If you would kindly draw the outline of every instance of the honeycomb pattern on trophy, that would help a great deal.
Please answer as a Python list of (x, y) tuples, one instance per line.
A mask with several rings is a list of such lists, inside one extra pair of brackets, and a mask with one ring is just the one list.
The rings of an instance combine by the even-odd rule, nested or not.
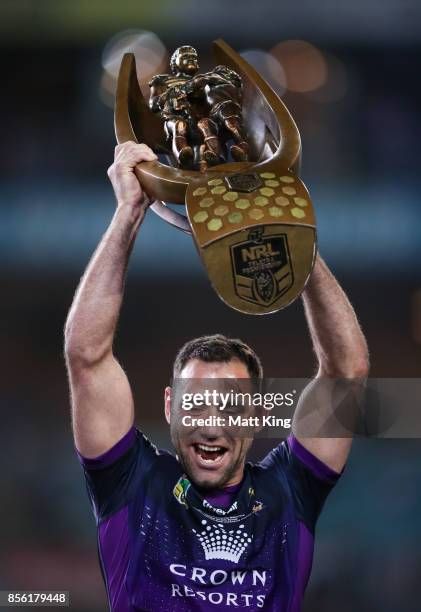
[(301, 182), (295, 177), (291, 175), (284, 175), (278, 176), (272, 172), (263, 172), (258, 175), (263, 181), (263, 186), (251, 193), (241, 193), (229, 189), (222, 178), (215, 178), (208, 181), (206, 186), (197, 187), (192, 194), (197, 200), (198, 207), (202, 209), (194, 213), (192, 217), (193, 222), (204, 225), (209, 232), (216, 232), (224, 227), (228, 230), (245, 222), (256, 221), (263, 223), (267, 221), (281, 220), (286, 223), (289, 219), (306, 221), (307, 213), (306, 208), (309, 204)]

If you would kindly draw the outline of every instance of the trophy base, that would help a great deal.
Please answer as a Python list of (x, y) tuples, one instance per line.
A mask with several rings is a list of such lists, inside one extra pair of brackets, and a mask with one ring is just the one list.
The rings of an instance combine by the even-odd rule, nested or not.
[(247, 172), (223, 175), (219, 172), (214, 179), (202, 179), (189, 186), (186, 195), (186, 207), (196, 245), (215, 291), (227, 305), (245, 314), (266, 314), (275, 312), (285, 307), (298, 297), (303, 290), (312, 270), (316, 251), (316, 234), (314, 214), (309, 194), (300, 179), (290, 171), (280, 174), (276, 172)]
[[(298, 297), (304, 288), (312, 269), (315, 249), (315, 228), (280, 225), (258, 226), (249, 230), (243, 230), (205, 247), (202, 252), (202, 257), (212, 284), (219, 296), (227, 305), (245, 314), (266, 314), (273, 313), (287, 306)], [(308, 248), (302, 248), (305, 243)]]

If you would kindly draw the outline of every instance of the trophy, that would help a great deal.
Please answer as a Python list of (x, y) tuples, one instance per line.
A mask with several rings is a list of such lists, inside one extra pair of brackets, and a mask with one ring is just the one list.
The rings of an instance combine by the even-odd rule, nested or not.
[[(213, 287), (221, 299), (232, 308), (247, 314), (269, 314), (284, 308), (300, 295), (310, 275), (316, 254), (316, 232), (314, 211), (308, 191), (299, 177), (301, 144), (298, 128), (282, 101), (256, 70), (222, 40), (212, 43), (216, 67), (208, 73), (200, 74), (194, 47), (182, 46), (172, 54), (169, 73), (155, 76), (150, 82), (150, 99), (146, 101), (139, 86), (134, 55), (129, 53), (123, 56), (118, 79), (115, 108), (115, 130), (118, 144), (130, 140), (147, 144), (160, 156), (160, 161), (143, 162), (134, 169), (138, 180), (152, 199), (151, 209), (170, 224), (192, 236)], [(169, 203), (185, 206), (187, 216), (169, 207)]]

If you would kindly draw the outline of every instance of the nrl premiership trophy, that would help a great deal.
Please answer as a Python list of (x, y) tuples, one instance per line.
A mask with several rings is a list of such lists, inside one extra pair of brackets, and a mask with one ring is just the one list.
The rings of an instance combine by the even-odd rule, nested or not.
[[(130, 140), (145, 143), (166, 159), (166, 164), (159, 161), (143, 162), (136, 169), (136, 174), (143, 187), (154, 200), (151, 209), (172, 225), (192, 235), (213, 287), (224, 302), (238, 311), (249, 314), (265, 314), (277, 311), (291, 303), (302, 291), (311, 273), (316, 251), (316, 233), (314, 212), (308, 191), (298, 176), (301, 151), (300, 136), (296, 125), (282, 101), (256, 70), (222, 40), (214, 42), (215, 69), (201, 75), (196, 50), (189, 46), (181, 46), (172, 55), (168, 74), (156, 75), (150, 82), (150, 97), (148, 102), (144, 99), (138, 83), (134, 54), (124, 54), (118, 80), (115, 109), (115, 127), (118, 144)], [(187, 217), (167, 206), (166, 202), (186, 206)]]

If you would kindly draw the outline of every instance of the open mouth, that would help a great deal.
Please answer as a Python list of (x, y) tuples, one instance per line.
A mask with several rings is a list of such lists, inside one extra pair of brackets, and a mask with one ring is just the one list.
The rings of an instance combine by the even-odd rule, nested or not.
[(214, 446), (203, 444), (194, 444), (193, 447), (196, 454), (202, 461), (210, 465), (214, 465), (220, 462), (224, 456), (227, 451), (225, 447), (214, 445)]

